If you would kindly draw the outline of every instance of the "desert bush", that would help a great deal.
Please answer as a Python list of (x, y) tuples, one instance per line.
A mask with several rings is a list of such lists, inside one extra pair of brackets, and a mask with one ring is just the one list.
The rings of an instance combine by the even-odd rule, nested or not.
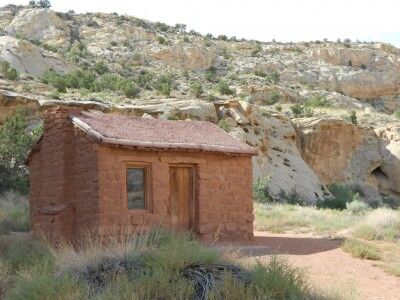
[(161, 74), (154, 82), (154, 87), (158, 92), (166, 97), (170, 97), (171, 93), (173, 89), (173, 78), (171, 74)]
[(235, 92), (231, 89), (230, 89), (229, 85), (226, 81), (222, 80), (218, 83), (217, 88), (218, 92), (223, 95), (233, 95), (234, 93)]
[(349, 122), (355, 125), (359, 124), (358, 123), (358, 121), (356, 111), (350, 111), (348, 117), (347, 115), (345, 119)]
[(303, 104), (306, 107), (310, 107), (314, 108), (321, 107), (329, 107), (330, 105), (329, 101), (323, 96), (317, 95), (307, 99)]
[(266, 102), (267, 105), (271, 105), (275, 104), (279, 101), (281, 97), (279, 93), (280, 92), (278, 92), (274, 90), (269, 96)]
[(353, 234), (356, 237), (368, 240), (394, 240), (400, 237), (400, 212), (385, 208), (379, 208), (374, 210), (373, 210), (361, 221), (354, 227)]
[(307, 204), (307, 202), (301, 194), (294, 188), (288, 192), (283, 190), (282, 189), (278, 196), (279, 200), (291, 205), (298, 205), (302, 206)]
[(260, 177), (255, 180), (254, 180), (252, 188), (253, 190), (253, 200), (259, 203), (269, 203), (274, 201), (272, 197), (270, 196), (269, 191), (270, 178), (268, 177)]
[(70, 48), (66, 54), (66, 58), (71, 61), (77, 63), (79, 62), (81, 58), (87, 57), (89, 54), (89, 53), (84, 44), (77, 42), (75, 42)]
[(219, 119), (218, 125), (220, 128), (227, 132), (229, 132), (231, 130), (231, 126), (228, 121), (224, 118), (220, 120)]
[(29, 231), (29, 208), (28, 201), (27, 197), (11, 191), (8, 191), (1, 195), (0, 196), (0, 235), (5, 234), (9, 234), (10, 232)]
[(102, 75), (108, 72), (109, 70), (109, 69), (105, 61), (104, 60), (100, 60), (96, 62), (94, 66), (94, 70), (99, 74)]
[(216, 69), (216, 68), (212, 66), (206, 70), (205, 75), (206, 80), (210, 82), (215, 82), (217, 80)]
[(346, 205), (346, 209), (352, 213), (355, 214), (364, 214), (368, 211), (372, 209), (371, 208), (368, 204), (357, 199), (351, 202), (347, 202)]
[(349, 253), (354, 257), (366, 259), (371, 260), (379, 260), (380, 258), (380, 253), (378, 248), (366, 242), (355, 239), (346, 239), (342, 246), (343, 250)]
[(346, 204), (353, 201), (354, 200), (359, 198), (358, 194), (356, 193), (348, 186), (336, 183), (334, 183), (328, 186), (328, 190), (332, 193), (332, 197), (329, 197), (325, 199), (321, 200), (317, 202), (317, 207), (320, 208), (327, 208), (343, 210), (346, 209)]
[(151, 88), (151, 84), (154, 78), (154, 74), (149, 71), (145, 70), (141, 70), (135, 80), (137, 84), (140, 88), (146, 89), (150, 89)]
[(3, 124), (0, 128), (0, 194), (4, 193), (5, 191), (12, 190), (26, 194), (28, 191), (28, 185), (27, 170), (25, 164), (26, 155), (28, 151), (40, 136), (43, 128), (40, 126), (36, 127), (32, 132), (27, 132), (28, 125), (26, 117), (26, 111), (18, 107), (11, 116), (6, 117)]
[(140, 91), (140, 89), (133, 83), (129, 81), (124, 81), (126, 82), (122, 85), (122, 89), (124, 93), (127, 98), (135, 98), (139, 95)]
[(256, 299), (309, 299), (310, 295), (310, 288), (303, 270), (290, 266), (286, 260), (275, 257), (277, 256), (272, 256), (267, 264), (265, 265), (258, 263), (252, 271), (253, 275), (252, 289), (254, 289), (254, 294), (256, 295)]
[(203, 92), (203, 87), (201, 83), (199, 82), (191, 82), (190, 87), (191, 92), (195, 97), (200, 98), (202, 95), (204, 91)]
[(262, 46), (261, 45), (257, 43), (253, 50), (251, 52), (251, 56), (254, 57), (258, 57), (262, 50)]
[(303, 117), (312, 117), (313, 115), (313, 110), (309, 107), (305, 107), (302, 105), (298, 103), (295, 104), (290, 107), (290, 108), (294, 117), (296, 118)]
[(10, 80), (14, 80), (18, 79), (19, 75), (18, 71), (15, 68), (11, 67), (10, 63), (6, 61), (2, 61), (4, 62), (0, 62), (0, 71), (4, 77), (6, 79)]
[(276, 84), (277, 83), (280, 81), (280, 76), (278, 72), (279, 71), (274, 70), (272, 71), (268, 74), (265, 77), (267, 81), (268, 82)]
[(302, 105), (297, 103), (290, 107), (290, 108), (295, 118), (302, 116), (302, 115), (304, 111), (304, 109)]

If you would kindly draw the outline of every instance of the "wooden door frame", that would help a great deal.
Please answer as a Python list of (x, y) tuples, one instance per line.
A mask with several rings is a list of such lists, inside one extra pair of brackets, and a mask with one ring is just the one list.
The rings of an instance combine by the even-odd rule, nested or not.
[[(169, 166), (169, 175), (171, 175), (171, 168), (190, 168), (190, 175), (192, 178), (192, 185), (191, 189), (192, 191), (189, 204), (189, 230), (194, 232), (195, 234), (197, 231), (197, 216), (196, 214), (197, 210), (196, 203), (197, 205), (196, 196), (196, 166), (195, 164), (183, 163), (170, 163)], [(169, 201), (171, 201), (171, 190), (168, 192), (170, 192)]]

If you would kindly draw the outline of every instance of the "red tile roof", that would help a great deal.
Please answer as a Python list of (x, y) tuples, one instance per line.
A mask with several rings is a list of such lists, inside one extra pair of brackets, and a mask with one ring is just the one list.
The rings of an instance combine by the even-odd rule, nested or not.
[(256, 154), (255, 149), (235, 139), (221, 129), (217, 126), (207, 121), (177, 121), (147, 118), (140, 118), (129, 116), (113, 114), (106, 114), (95, 112), (82, 112), (78, 114), (70, 114), (73, 123), (102, 143), (124, 145), (148, 148), (175, 149), (190, 150), (190, 149), (215, 152), (246, 154)]

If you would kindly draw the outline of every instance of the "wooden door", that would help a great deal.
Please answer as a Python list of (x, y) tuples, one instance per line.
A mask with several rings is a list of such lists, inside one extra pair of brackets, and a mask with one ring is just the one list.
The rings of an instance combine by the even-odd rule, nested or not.
[(170, 212), (172, 227), (181, 230), (191, 230), (194, 225), (194, 186), (194, 170), (193, 166), (174, 166), (170, 168)]

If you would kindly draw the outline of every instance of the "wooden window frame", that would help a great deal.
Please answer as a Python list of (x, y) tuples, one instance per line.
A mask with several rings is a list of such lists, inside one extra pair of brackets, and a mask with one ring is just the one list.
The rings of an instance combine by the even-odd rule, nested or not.
[[(126, 163), (125, 166), (125, 207), (128, 213), (136, 214), (138, 213), (151, 212), (152, 208), (151, 197), (151, 165), (148, 163)], [(132, 208), (128, 208), (128, 169), (144, 169), (144, 208), (138, 209)]]

